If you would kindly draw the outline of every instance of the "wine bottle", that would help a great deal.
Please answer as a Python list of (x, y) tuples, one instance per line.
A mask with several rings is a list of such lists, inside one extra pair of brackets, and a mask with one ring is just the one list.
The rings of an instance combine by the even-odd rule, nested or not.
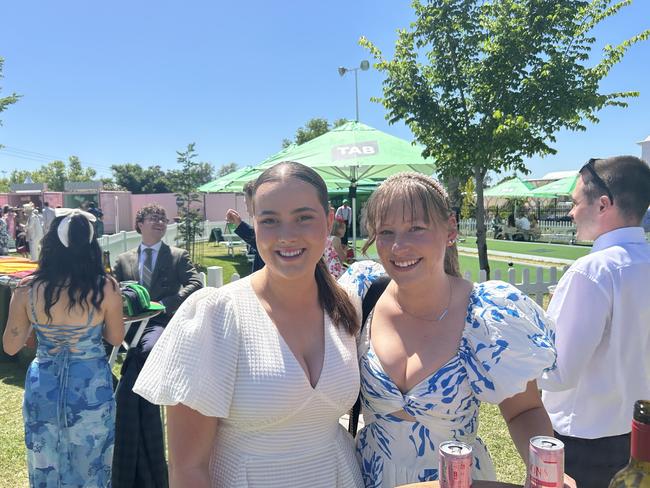
[(638, 400), (634, 406), (634, 415), (632, 424), (631, 439), (631, 449), (630, 460), (627, 466), (616, 474), (609, 484), (609, 488), (650, 488), (650, 401)]
[(106, 250), (107, 251), (103, 251), (103, 266), (106, 274), (112, 276), (113, 276), (113, 271), (111, 266), (110, 257), (110, 251)]

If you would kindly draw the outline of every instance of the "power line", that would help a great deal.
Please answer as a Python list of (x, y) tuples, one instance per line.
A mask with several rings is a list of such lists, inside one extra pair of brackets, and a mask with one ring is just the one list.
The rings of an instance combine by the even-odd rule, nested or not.
[[(6, 155), (11, 157), (43, 163), (49, 163), (56, 160), (67, 161), (68, 158), (64, 158), (33, 151), (10, 146), (0, 147), (0, 154), (5, 153)], [(81, 161), (85, 166), (93, 169), (100, 173), (111, 173), (111, 167), (106, 165), (86, 162), (87, 161)]]

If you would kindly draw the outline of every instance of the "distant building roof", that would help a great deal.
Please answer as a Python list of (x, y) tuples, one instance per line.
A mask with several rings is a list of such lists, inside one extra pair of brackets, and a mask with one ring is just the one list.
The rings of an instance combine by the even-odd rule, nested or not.
[(640, 141), (636, 144), (642, 144), (646, 142), (650, 142), (650, 134), (647, 138), (642, 141)]
[(571, 170), (567, 171), (557, 171), (548, 173), (541, 178), (541, 180), (558, 180), (567, 177), (572, 176), (578, 173), (578, 170)]

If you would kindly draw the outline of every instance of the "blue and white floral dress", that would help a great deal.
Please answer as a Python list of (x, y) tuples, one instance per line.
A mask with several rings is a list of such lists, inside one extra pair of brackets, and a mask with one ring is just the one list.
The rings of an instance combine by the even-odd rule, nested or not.
[(34, 289), (32, 285), (30, 292), (31, 322), (38, 340), (36, 357), (29, 366), (26, 375), (23, 411), (30, 487), (110, 487), (114, 439), (115, 411), (112, 377), (102, 339), (104, 322), (93, 325), (94, 308), (90, 311), (86, 324), (80, 325), (38, 323), (34, 303)]
[[(362, 401), (365, 426), (357, 435), (357, 450), (366, 487), (391, 488), (397, 485), (438, 479), (438, 445), (450, 439), (465, 442), (473, 447), (473, 462), (472, 475), (474, 480), (495, 480), (495, 471), (487, 449), (477, 436), (480, 401), (496, 404), (525, 390), (527, 382), (540, 376), (542, 372), (554, 368), (556, 355), (553, 343), (554, 332), (552, 323), (537, 304), (511, 285), (498, 280), (474, 285), (469, 302), (464, 330), (457, 354), (439, 369), (403, 394), (383, 369), (370, 341), (372, 312), (369, 316), (359, 338), (359, 353)], [(365, 261), (352, 265), (339, 281), (349, 291), (359, 310), (364, 296), (373, 281), (384, 273), (383, 268), (375, 262)], [(401, 410), (415, 418), (415, 422), (401, 419), (391, 414)]]

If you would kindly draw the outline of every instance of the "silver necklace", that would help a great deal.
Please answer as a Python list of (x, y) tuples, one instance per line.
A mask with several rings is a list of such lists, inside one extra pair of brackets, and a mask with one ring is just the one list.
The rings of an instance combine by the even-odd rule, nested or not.
[(447, 305), (442, 311), (437, 318), (433, 317), (426, 317), (420, 316), (411, 312), (407, 310), (400, 304), (399, 300), (395, 291), (393, 293), (394, 298), (397, 305), (400, 310), (408, 315), (420, 320), (438, 322), (442, 321), (448, 314), (452, 296), (452, 287), (451, 280), (448, 276), (449, 292), (449, 296), (448, 300)]

